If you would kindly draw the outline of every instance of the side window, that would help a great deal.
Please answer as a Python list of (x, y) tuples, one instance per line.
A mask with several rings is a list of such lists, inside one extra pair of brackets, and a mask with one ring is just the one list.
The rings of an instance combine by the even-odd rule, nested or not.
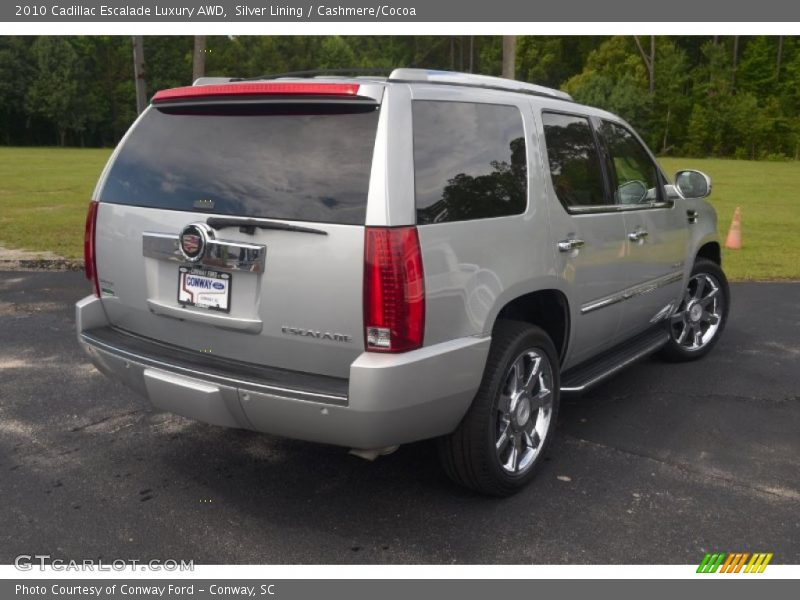
[(613, 166), (612, 180), (612, 188), (615, 192), (616, 203), (626, 205), (648, 203), (660, 201), (659, 188), (659, 177), (657, 168), (646, 150), (634, 135), (626, 128), (613, 122), (603, 121), (601, 131), (610, 155), (610, 159)]
[(609, 205), (605, 192), (605, 188), (600, 158), (592, 129), (588, 118), (566, 114), (543, 112), (542, 117), (550, 171), (555, 192), (561, 203), (566, 207), (587, 207)]
[(524, 213), (527, 205), (527, 179), (525, 135), (520, 111), (514, 106), (442, 101), (414, 101), (412, 105), (416, 210), (418, 224), (426, 224), (497, 217)]

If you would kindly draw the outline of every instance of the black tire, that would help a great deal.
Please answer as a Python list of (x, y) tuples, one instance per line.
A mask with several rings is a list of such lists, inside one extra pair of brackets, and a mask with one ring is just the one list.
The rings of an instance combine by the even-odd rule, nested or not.
[[(451, 435), (439, 439), (439, 454), (444, 470), (454, 482), (476, 491), (492, 496), (508, 496), (520, 490), (534, 478), (553, 437), (558, 413), (560, 382), (558, 355), (552, 341), (543, 330), (524, 322), (500, 320), (494, 328), (490, 350), (480, 388), (472, 404), (456, 430)], [(520, 447), (514, 456), (522, 456), (519, 473), (512, 473), (504, 466), (496, 446), (503, 428), (508, 432), (508, 441), (514, 448), (503, 446), (504, 450), (511, 452)], [(530, 365), (531, 375), (521, 377), (531, 382), (531, 390), (522, 393), (521, 398), (527, 393), (527, 400), (511, 400), (510, 385), (516, 385), (512, 371), (518, 364), (523, 371)], [(523, 426), (518, 418), (525, 415), (524, 403), (528, 408), (527, 426)], [(501, 413), (501, 406), (516, 406), (518, 410)], [(539, 364), (542, 376), (535, 375), (534, 363)], [(533, 409), (541, 396), (545, 407)], [(539, 441), (538, 450), (528, 443)], [(530, 427), (534, 430), (527, 435), (524, 427)], [(548, 363), (535, 363), (539, 357)], [(513, 464), (513, 459), (508, 458), (506, 464)], [(540, 424), (544, 435), (539, 434)]]
[[(670, 339), (660, 352), (660, 356), (664, 359), (673, 362), (682, 362), (696, 360), (708, 354), (718, 342), (726, 325), (730, 306), (730, 294), (728, 281), (722, 269), (714, 262), (704, 258), (698, 258), (692, 270), (689, 285), (674, 316), (667, 324), (670, 334)], [(709, 338), (698, 347), (692, 348), (689, 339), (691, 332), (681, 341), (681, 335), (688, 322), (687, 309), (688, 297), (695, 295), (697, 289), (696, 278), (704, 276), (711, 279), (702, 285), (717, 285), (717, 293), (710, 302), (714, 304), (713, 310), (718, 314), (718, 325)], [(705, 322), (703, 316), (695, 325), (702, 329), (700, 335), (706, 335), (710, 331), (711, 324)], [(702, 331), (704, 327), (708, 327), (705, 334)], [(707, 310), (705, 314), (711, 314)]]

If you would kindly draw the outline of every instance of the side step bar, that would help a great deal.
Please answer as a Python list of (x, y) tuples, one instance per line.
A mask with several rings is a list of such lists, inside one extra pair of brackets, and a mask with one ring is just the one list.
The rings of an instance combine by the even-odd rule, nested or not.
[(581, 393), (605, 380), (630, 365), (654, 353), (667, 343), (670, 334), (660, 326), (613, 348), (602, 355), (574, 367), (562, 374), (561, 391), (565, 393)]

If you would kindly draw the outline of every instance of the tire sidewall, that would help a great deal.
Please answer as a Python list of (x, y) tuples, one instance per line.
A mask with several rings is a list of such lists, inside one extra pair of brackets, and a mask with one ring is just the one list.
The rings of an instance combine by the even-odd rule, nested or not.
[[(559, 364), (556, 351), (550, 339), (542, 329), (532, 326), (527, 326), (519, 334), (515, 342), (506, 347), (500, 359), (501, 368), (489, 375), (489, 385), (486, 390), (480, 390), (488, 396), (480, 399), (486, 402), (491, 402), (485, 424), (484, 440), (489, 466), (492, 476), (501, 486), (515, 491), (525, 486), (537, 473), (553, 439), (557, 421), (560, 399), (560, 387)], [(524, 473), (512, 475), (504, 470), (495, 451), (496, 435), (497, 406), (508, 371), (515, 360), (525, 351), (532, 349), (538, 351), (549, 361), (552, 375), (553, 406), (549, 426), (542, 445), (533, 463)]]
[(677, 343), (673, 336), (671, 324), (668, 325), (670, 337), (667, 350), (670, 357), (685, 360), (692, 360), (704, 356), (711, 351), (718, 342), (726, 326), (730, 307), (730, 293), (728, 281), (721, 267), (714, 262), (703, 258), (697, 258), (690, 274), (690, 279), (701, 273), (709, 274), (718, 282), (723, 298), (721, 322), (713, 338), (703, 347), (695, 350), (691, 350)]

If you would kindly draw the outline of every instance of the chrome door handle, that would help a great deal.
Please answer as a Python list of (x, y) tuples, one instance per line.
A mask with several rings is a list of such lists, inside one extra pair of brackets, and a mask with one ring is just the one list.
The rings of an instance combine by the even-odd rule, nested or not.
[(628, 239), (631, 241), (636, 242), (644, 240), (649, 234), (646, 230), (638, 230), (628, 234)]
[(557, 243), (558, 248), (560, 252), (570, 252), (570, 251), (582, 248), (585, 244), (584, 240), (580, 239), (571, 239), (562, 240)]

